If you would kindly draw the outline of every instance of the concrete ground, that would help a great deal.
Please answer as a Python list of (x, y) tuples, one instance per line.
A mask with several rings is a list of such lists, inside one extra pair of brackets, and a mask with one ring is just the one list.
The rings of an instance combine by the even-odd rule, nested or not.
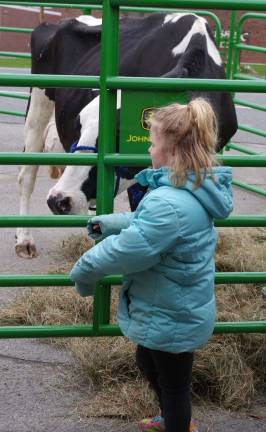
[[(1, 372), (0, 389), (0, 432), (74, 432), (138, 431), (136, 425), (112, 419), (101, 418), (93, 419), (81, 418), (76, 410), (76, 403), (84, 397), (88, 397), (88, 389), (79, 383), (79, 364), (69, 353), (51, 346), (42, 340), (30, 339), (1, 339), (0, 344), (0, 368)], [(61, 229), (35, 229), (35, 237), (39, 256), (32, 260), (24, 260), (17, 257), (14, 250), (14, 229), (1, 229), (0, 252), (1, 274), (45, 274), (51, 266), (61, 265), (63, 258), (60, 254), (60, 242), (72, 233), (85, 232), (81, 229)], [(206, 407), (195, 410), (196, 417), (200, 424), (200, 431), (219, 432), (266, 432), (266, 415), (265, 400), (258, 400), (248, 412), (236, 413)], [(17, 166), (0, 166), (0, 180), (1, 214), (18, 214), (18, 197), (17, 178), (18, 170)], [(0, 116), (1, 151), (23, 151), (23, 123), (22, 119)], [(266, 214), (266, 199), (234, 187), (235, 214)], [(45, 198), (48, 190), (53, 182), (46, 176), (46, 167), (41, 167), (32, 202), (32, 214), (49, 214)], [(233, 170), (237, 178), (260, 186), (266, 190), (266, 168), (240, 168)], [(265, 154), (265, 139), (250, 140), (245, 133), (236, 135), (234, 142), (251, 142), (251, 147)], [(14, 298), (20, 288), (0, 288), (1, 307)], [(250, 110), (240, 109), (238, 113), (239, 118), (248, 119), (248, 124), (252, 120)], [(125, 197), (119, 200), (117, 209), (125, 208)], [(261, 129), (264, 124), (262, 118), (253, 120), (254, 123), (259, 122)], [(260, 98), (264, 95), (255, 95)]]

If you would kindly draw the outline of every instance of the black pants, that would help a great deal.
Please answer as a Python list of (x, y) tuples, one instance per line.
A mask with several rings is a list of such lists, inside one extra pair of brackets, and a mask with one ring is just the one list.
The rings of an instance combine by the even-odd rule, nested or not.
[(185, 353), (174, 354), (157, 350), (148, 349), (138, 345), (136, 353), (136, 359), (139, 369), (149, 382), (158, 397), (159, 403), (165, 422), (165, 432), (188, 432), (191, 418), (191, 407), (190, 392), (193, 358), (193, 353), (183, 352)]

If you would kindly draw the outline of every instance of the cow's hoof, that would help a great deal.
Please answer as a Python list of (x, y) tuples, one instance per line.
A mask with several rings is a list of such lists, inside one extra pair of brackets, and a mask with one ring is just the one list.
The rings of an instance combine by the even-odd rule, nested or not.
[(37, 252), (35, 244), (27, 243), (25, 244), (16, 244), (15, 248), (16, 252), (17, 255), (22, 258), (31, 259), (37, 257)]

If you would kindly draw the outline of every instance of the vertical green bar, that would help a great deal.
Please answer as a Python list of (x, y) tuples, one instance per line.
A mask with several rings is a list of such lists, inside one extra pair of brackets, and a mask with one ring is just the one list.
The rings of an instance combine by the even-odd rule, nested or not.
[(111, 287), (102, 284), (98, 281), (94, 297), (93, 308), (93, 329), (95, 333), (99, 332), (99, 328), (101, 324), (109, 324), (110, 320), (110, 313), (111, 291)]
[[(118, 46), (119, 24), (119, 9), (111, 7), (109, 0), (103, 0), (103, 20), (101, 42), (100, 71), (100, 97), (99, 130), (98, 160), (97, 171), (97, 214), (108, 213), (113, 212), (114, 184), (114, 166), (105, 166), (104, 159), (105, 154), (115, 152), (116, 142), (116, 91), (111, 91), (107, 88), (106, 81), (107, 77), (118, 75)], [(101, 324), (108, 324), (110, 320), (110, 287), (104, 287), (99, 284), (95, 294), (94, 321), (95, 330)]]
[(97, 214), (111, 212), (113, 208), (114, 176), (114, 167), (109, 166), (105, 166), (104, 161), (105, 154), (115, 152), (116, 138), (116, 91), (109, 91), (106, 84), (107, 77), (118, 75), (118, 58), (119, 12), (118, 8), (112, 8), (110, 4), (109, 0), (103, 0), (103, 24), (101, 44), (101, 63), (100, 86), (100, 102), (99, 125), (98, 171), (97, 178)]
[(237, 72), (239, 64), (240, 56), (240, 50), (236, 45), (240, 43), (241, 33), (241, 25), (238, 24), (237, 26), (237, 30), (236, 37), (234, 44), (233, 58), (233, 62), (231, 76), (233, 80), (234, 78), (234, 77)]
[(231, 11), (230, 15), (229, 32), (230, 30), (229, 38), (229, 42), (227, 60), (226, 71), (226, 75), (227, 79), (231, 79), (232, 73), (232, 59), (234, 52), (235, 45), (234, 45), (236, 20), (237, 12), (235, 11)]
[(219, 50), (220, 48), (221, 40), (221, 36), (222, 28), (221, 23), (217, 16), (213, 17), (213, 19), (215, 23), (215, 36), (216, 44)]
[(87, 8), (83, 8), (83, 15), (91, 15), (91, 9)]

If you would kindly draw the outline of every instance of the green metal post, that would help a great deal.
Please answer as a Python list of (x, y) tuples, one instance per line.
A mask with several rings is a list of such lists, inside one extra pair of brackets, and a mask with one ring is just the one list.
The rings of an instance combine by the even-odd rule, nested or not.
[(115, 152), (116, 140), (116, 90), (110, 91), (107, 86), (107, 79), (112, 76), (116, 76), (118, 71), (118, 36), (119, 14), (118, 8), (112, 9), (108, 0), (104, 0), (103, 7), (103, 24), (101, 44), (101, 66), (100, 91), (99, 135), (98, 162), (97, 189), (97, 209), (98, 213), (112, 212), (113, 208), (114, 174), (114, 167), (106, 166), (104, 159), (106, 154)]
[[(116, 140), (116, 91), (109, 91), (106, 81), (109, 76), (116, 76), (118, 73), (118, 51), (119, 9), (111, 7), (108, 0), (104, 0), (103, 5), (103, 24), (101, 44), (101, 64), (100, 87), (99, 136), (98, 160), (97, 183), (97, 213), (110, 213), (113, 209), (114, 179), (114, 166), (105, 164), (105, 155), (109, 153), (115, 152)], [(94, 300), (95, 304), (93, 318), (94, 316), (94, 327), (98, 328), (100, 324), (105, 324), (109, 323), (110, 317), (110, 288), (103, 290), (101, 284), (98, 284)]]
[(91, 9), (87, 8), (83, 8), (83, 15), (91, 15)]
[(231, 79), (232, 69), (232, 60), (234, 49), (235, 28), (235, 27), (237, 11), (231, 11), (230, 15), (229, 32), (230, 30), (229, 39), (228, 53), (227, 57), (226, 74), (227, 79)]

